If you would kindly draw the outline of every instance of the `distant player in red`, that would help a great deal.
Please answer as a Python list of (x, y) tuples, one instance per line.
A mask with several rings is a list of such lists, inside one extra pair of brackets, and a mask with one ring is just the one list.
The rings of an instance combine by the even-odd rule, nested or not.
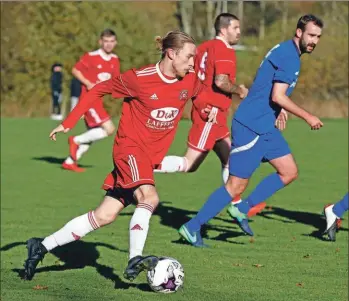
[[(84, 54), (72, 69), (72, 73), (82, 84), (82, 89), (80, 99), (91, 89), (98, 83), (108, 80), (114, 75), (120, 74), (120, 64), (119, 59), (116, 54), (112, 53), (117, 43), (115, 31), (107, 29), (101, 33), (99, 41), (100, 49)], [(115, 127), (110, 117), (104, 108), (102, 98), (99, 101), (95, 102), (91, 108), (84, 114), (84, 118), (87, 129), (86, 132), (78, 136), (70, 136), (68, 140), (69, 143), (70, 155), (64, 162), (62, 166), (65, 169), (77, 172), (83, 172), (85, 169), (78, 167), (77, 162), (81, 157), (89, 148), (92, 143), (111, 135), (115, 132)]]
[(104, 181), (103, 188), (106, 194), (101, 204), (95, 209), (68, 222), (65, 226), (42, 241), (36, 237), (27, 241), (28, 257), (25, 263), (25, 278), (29, 280), (34, 276), (37, 265), (47, 252), (57, 247), (81, 238), (90, 232), (113, 222), (122, 210), (132, 202), (136, 202), (137, 206), (130, 222), (130, 248), (129, 261), (124, 273), (125, 278), (132, 280), (143, 270), (154, 268), (158, 261), (156, 256), (142, 256), (143, 251), (149, 227), (149, 222), (153, 212), (159, 202), (159, 197), (154, 183), (153, 169), (162, 161), (172, 142), (186, 102), (197, 94), (202, 85), (193, 70), (196, 51), (195, 42), (191, 37), (181, 31), (169, 32), (164, 38), (158, 40), (161, 46), (162, 57), (160, 62), (136, 70), (132, 69), (107, 81), (98, 84), (84, 96), (75, 108), (61, 124), (50, 133), (51, 139), (55, 140), (58, 132), (68, 132), (88, 109), (105, 95), (110, 93), (115, 98), (125, 97), (118, 129), (114, 142), (113, 155), (114, 168)]
[[(163, 172), (167, 173), (178, 172), (195, 172), (212, 149), (214, 150), (221, 162), (224, 182), (228, 177), (228, 162), (231, 142), (230, 139), (230, 132), (227, 126), (227, 120), (228, 110), (231, 105), (231, 98), (233, 93), (237, 94), (242, 98), (246, 97), (248, 90), (242, 85), (236, 85), (236, 57), (235, 52), (232, 46), (238, 42), (240, 37), (240, 25), (237, 17), (228, 13), (222, 13), (216, 17), (215, 23), (216, 37), (201, 44), (198, 48), (198, 53), (195, 62), (195, 69), (199, 78), (203, 81), (204, 87), (193, 104), (191, 115), (192, 123), (188, 138), (188, 148), (184, 157), (174, 156), (166, 156), (162, 162), (157, 172)], [(202, 120), (200, 110), (196, 107), (195, 103), (204, 103), (212, 106), (211, 115), (218, 123)]]

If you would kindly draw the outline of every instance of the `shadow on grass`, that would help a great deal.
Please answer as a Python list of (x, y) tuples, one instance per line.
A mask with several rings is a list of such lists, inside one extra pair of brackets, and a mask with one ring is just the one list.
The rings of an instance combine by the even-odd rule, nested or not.
[[(113, 268), (99, 263), (97, 261), (100, 256), (100, 254), (96, 247), (105, 247), (109, 249), (124, 253), (129, 251), (120, 249), (112, 245), (103, 243), (95, 243), (80, 241), (76, 241), (67, 245), (56, 248), (49, 253), (57, 257), (56, 265), (40, 267), (40, 262), (35, 274), (44, 272), (57, 271), (62, 271), (74, 269), (82, 269), (86, 267), (93, 267), (102, 276), (108, 280), (113, 281), (115, 289), (128, 289), (131, 287), (135, 287), (143, 291), (152, 291), (146, 283), (140, 284), (129, 283), (122, 280), (120, 276), (114, 273)], [(26, 242), (15, 242), (4, 246), (0, 250), (2, 252), (6, 252), (13, 248), (26, 245)], [(24, 273), (24, 269), (12, 269), (13, 272), (17, 273), (19, 277), (23, 279)]]
[[(310, 236), (318, 239), (327, 241), (327, 238), (324, 237), (323, 233), (326, 227), (326, 222), (323, 215), (309, 212), (297, 211), (285, 209), (278, 207), (272, 207), (272, 208), (261, 212), (258, 216), (265, 218), (279, 221), (283, 223), (290, 223), (288, 224), (296, 223), (300, 223), (314, 227), (316, 229), (311, 232), (307, 234), (303, 234), (303, 236)], [(348, 232), (348, 229), (341, 227), (338, 231), (344, 231)]]
[[(197, 211), (192, 211), (171, 206), (171, 202), (163, 201), (158, 206), (154, 212), (154, 216), (159, 216), (161, 225), (172, 228), (177, 230), (184, 224), (190, 220), (192, 216), (196, 215)], [(240, 231), (237, 225), (232, 222), (232, 220), (226, 219), (218, 216), (213, 219), (231, 224), (231, 226), (219, 226), (210, 224), (203, 226), (201, 232), (204, 239), (220, 241), (236, 244), (245, 244), (241, 242), (236, 242), (229, 239), (241, 236), (245, 236), (245, 234)], [(171, 242), (179, 244), (188, 244), (182, 239), (178, 235), (178, 239)], [(209, 237), (208, 234), (209, 231), (216, 231), (221, 233), (214, 237)], [(130, 216), (134, 213), (132, 212), (128, 213), (121, 213), (120, 216)]]
[[(63, 165), (61, 164), (65, 161), (66, 157), (62, 158), (60, 158), (49, 156), (43, 156), (41, 157), (33, 157), (32, 160), (41, 161), (46, 162), (52, 164)], [(79, 166), (85, 168), (90, 168), (94, 166), (90, 165), (84, 165), (79, 163)]]

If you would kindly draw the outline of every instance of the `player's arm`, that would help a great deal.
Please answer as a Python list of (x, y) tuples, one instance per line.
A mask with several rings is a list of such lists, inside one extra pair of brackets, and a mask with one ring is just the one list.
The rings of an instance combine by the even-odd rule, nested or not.
[(139, 88), (137, 78), (135, 74), (134, 70), (129, 70), (123, 74), (116, 76), (109, 80), (100, 83), (96, 85), (87, 93), (82, 98), (77, 105), (60, 125), (51, 132), (49, 136), (52, 140), (56, 140), (56, 133), (62, 132), (66, 133), (72, 128), (74, 127), (80, 118), (93, 104), (104, 96), (112, 93), (113, 98), (121, 98), (128, 97), (137, 98), (139, 93)]
[(71, 111), (63, 122), (51, 132), (49, 136), (52, 140), (56, 141), (56, 133), (63, 132), (65, 133), (75, 126), (78, 121), (81, 117), (93, 104), (93, 103), (101, 98), (105, 95), (112, 93), (112, 79), (102, 82), (98, 84), (81, 98), (80, 100), (73, 110)]
[(82, 84), (86, 86), (87, 90), (89, 90), (93, 88), (95, 84), (90, 82), (83, 74), (82, 72), (77, 69), (78, 68), (73, 67), (72, 69), (72, 73)]
[(271, 100), (282, 108), (289, 112), (306, 121), (310, 125), (311, 129), (315, 130), (320, 129), (323, 125), (319, 118), (311, 114), (296, 104), (287, 96), (286, 92), (289, 86), (289, 83), (279, 82), (274, 82), (273, 87)]
[(232, 82), (228, 75), (226, 74), (219, 74), (215, 76), (215, 85), (222, 91), (226, 93), (233, 93), (237, 94), (241, 97), (239, 98), (244, 98), (247, 96), (248, 90), (244, 85), (238, 85)]
[(72, 69), (72, 73), (82, 84), (86, 86), (87, 90), (88, 90), (92, 89), (95, 84), (95, 83), (90, 82), (84, 75), (89, 69), (91, 64), (90, 59), (91, 58), (88, 53), (85, 53), (75, 65)]

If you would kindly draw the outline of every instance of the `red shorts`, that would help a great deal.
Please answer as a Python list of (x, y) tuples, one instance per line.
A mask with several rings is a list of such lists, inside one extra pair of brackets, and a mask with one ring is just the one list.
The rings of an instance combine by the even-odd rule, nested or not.
[(107, 175), (102, 188), (107, 191), (112, 191), (119, 196), (116, 198), (126, 205), (127, 205), (133, 201), (133, 191), (141, 185), (155, 185), (152, 162), (144, 152), (137, 147), (125, 147), (121, 149), (118, 147), (114, 147), (113, 155), (114, 167), (113, 171)]
[(230, 134), (229, 130), (226, 124), (226, 118), (218, 118), (220, 119), (218, 124), (209, 123), (204, 121), (201, 117), (197, 110), (193, 109), (192, 112), (192, 126), (189, 132), (188, 139), (188, 147), (201, 152), (207, 152), (213, 149), (216, 142), (225, 138), (229, 136)]
[(105, 122), (111, 119), (111, 118), (108, 114), (104, 108), (102, 99), (101, 99), (94, 103), (94, 104), (84, 115), (85, 122), (88, 127), (91, 128), (98, 127)]

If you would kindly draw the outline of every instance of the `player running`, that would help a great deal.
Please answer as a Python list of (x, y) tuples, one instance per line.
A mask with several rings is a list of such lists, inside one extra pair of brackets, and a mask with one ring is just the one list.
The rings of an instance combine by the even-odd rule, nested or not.
[[(81, 58), (75, 65), (72, 70), (72, 75), (82, 83), (81, 98), (98, 83), (108, 80), (114, 75), (119, 75), (120, 71), (120, 64), (119, 59), (116, 54), (111, 53), (117, 44), (116, 35), (113, 30), (107, 29), (101, 33), (99, 41), (100, 49), (84, 54)], [(77, 162), (88, 149), (93, 142), (106, 138), (114, 133), (115, 127), (110, 117), (103, 106), (103, 100), (101, 99), (94, 103), (92, 107), (84, 114), (84, 118), (87, 129), (86, 133), (76, 136), (70, 136), (68, 139), (70, 156), (62, 163), (62, 168), (76, 172), (83, 172), (86, 170), (78, 166)]]
[(158, 39), (162, 53), (161, 62), (138, 69), (132, 69), (107, 81), (98, 84), (85, 95), (74, 109), (62, 123), (50, 133), (50, 138), (55, 140), (58, 132), (68, 132), (88, 109), (105, 95), (110, 93), (115, 98), (125, 97), (118, 129), (114, 142), (113, 153), (114, 168), (104, 181), (103, 188), (107, 192), (102, 202), (96, 209), (75, 218), (67, 223), (63, 228), (48, 236), (42, 241), (36, 237), (27, 241), (28, 257), (25, 263), (25, 278), (29, 280), (33, 278), (38, 263), (44, 258), (45, 254), (55, 248), (79, 239), (90, 232), (113, 222), (122, 210), (131, 203), (136, 202), (137, 206), (130, 221), (129, 230), (130, 247), (128, 264), (124, 272), (124, 277), (130, 280), (134, 280), (141, 271), (154, 268), (158, 261), (156, 256), (146, 256), (142, 255), (149, 228), (149, 222), (153, 212), (159, 203), (159, 198), (155, 185), (153, 174), (153, 169), (161, 162), (174, 138), (176, 130), (186, 102), (197, 94), (202, 85), (193, 70), (196, 47), (193, 38), (181, 31), (171, 31), (162, 39)]
[(225, 184), (229, 174), (228, 163), (231, 143), (229, 130), (227, 126), (227, 120), (228, 110), (231, 105), (231, 98), (233, 93), (238, 94), (240, 98), (244, 98), (248, 92), (247, 88), (243, 85), (236, 85), (236, 58), (235, 51), (232, 46), (238, 43), (240, 36), (240, 25), (239, 20), (235, 15), (228, 13), (221, 13), (215, 20), (214, 26), (216, 31), (216, 38), (205, 42), (198, 46), (197, 55), (195, 61), (195, 70), (198, 76), (203, 82), (204, 88), (200, 93), (194, 103), (204, 102), (212, 107), (212, 112), (217, 123), (206, 121), (202, 119), (200, 110), (193, 104), (191, 114), (192, 126), (189, 132), (188, 141), (188, 148), (184, 157), (174, 156), (166, 156), (162, 162), (157, 172), (171, 173), (176, 172), (195, 172), (208, 155), (209, 151), (213, 149), (221, 162), (223, 180)]
[(330, 241), (335, 241), (336, 239), (336, 232), (340, 225), (340, 223), (341, 219), (345, 212), (347, 212), (349, 207), (348, 192), (341, 200), (334, 204), (332, 204), (325, 206), (324, 210), (324, 214), (326, 219), (326, 229), (324, 233), (325, 234), (327, 234)]
[(274, 127), (275, 121), (282, 108), (306, 121), (313, 130), (318, 130), (324, 125), (317, 117), (312, 115), (294, 103), (289, 97), (296, 85), (300, 70), (300, 56), (305, 53), (311, 53), (318, 43), (322, 33), (323, 23), (320, 19), (312, 15), (304, 15), (298, 21), (295, 36), (290, 40), (277, 44), (267, 53), (258, 70), (248, 95), (242, 102), (235, 113), (232, 123), (232, 145), (230, 154), (229, 171), (230, 175), (226, 184), (212, 193), (197, 215), (179, 229), (179, 233), (190, 243), (195, 246), (204, 246), (200, 232), (201, 226), (217, 215), (224, 207), (230, 203), (232, 198), (243, 193), (248, 184), (250, 178), (261, 162), (269, 162), (277, 171), (263, 179), (250, 196), (236, 205), (230, 205), (230, 213), (237, 221), (242, 230), (249, 235), (254, 235), (248, 224), (248, 213), (250, 208), (259, 204), (296, 179), (298, 175), (297, 166), (286, 141), (279, 130)]

